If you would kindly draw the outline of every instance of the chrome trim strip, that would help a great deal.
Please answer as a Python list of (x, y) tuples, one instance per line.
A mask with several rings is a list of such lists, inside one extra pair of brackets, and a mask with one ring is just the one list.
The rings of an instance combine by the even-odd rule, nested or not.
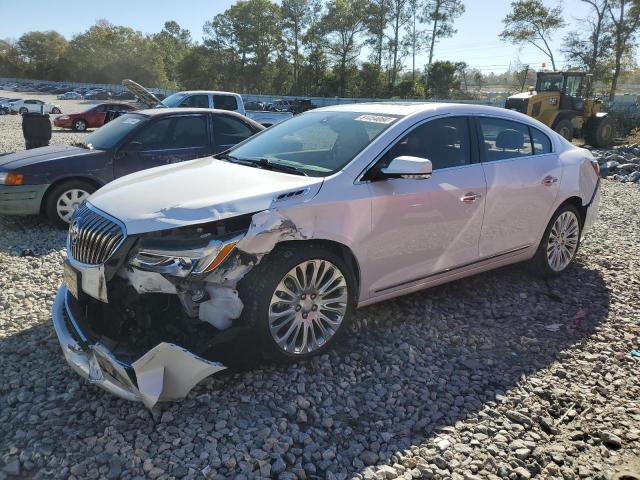
[(531, 247), (531, 244), (524, 246), (495, 255), (483, 258), (482, 259), (456, 266), (421, 277), (404, 282), (396, 284), (374, 291), (374, 294), (383, 293), (396, 288), (408, 286), (413, 283), (416, 283), (422, 281), (447, 273), (451, 273), (460, 270), (485, 262), (523, 251)]

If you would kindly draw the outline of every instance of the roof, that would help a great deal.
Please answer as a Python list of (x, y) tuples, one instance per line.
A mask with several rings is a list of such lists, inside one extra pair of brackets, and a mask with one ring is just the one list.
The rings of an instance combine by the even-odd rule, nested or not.
[(241, 96), (238, 94), (233, 92), (223, 91), (198, 90), (190, 90), (186, 91), (180, 91), (175, 93), (184, 94), (205, 94), (222, 95), (226, 95)]
[(181, 107), (177, 108), (155, 108), (140, 110), (135, 110), (127, 113), (134, 114), (142, 114), (150, 117), (177, 114), (202, 113), (207, 113), (222, 114), (237, 117), (245, 122), (264, 129), (263, 126), (251, 119), (239, 113), (233, 111), (220, 109), (198, 108), (184, 108)]

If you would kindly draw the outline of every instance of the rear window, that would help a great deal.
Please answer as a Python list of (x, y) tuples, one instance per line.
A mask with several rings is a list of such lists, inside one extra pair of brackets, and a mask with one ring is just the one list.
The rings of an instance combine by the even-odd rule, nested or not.
[(485, 157), (485, 161), (493, 161), (530, 156), (533, 152), (528, 126), (520, 123), (502, 119), (485, 117), (479, 119), (483, 138)]
[(237, 99), (233, 96), (227, 95), (214, 95), (214, 108), (219, 109), (234, 111), (238, 109)]
[(551, 153), (551, 142), (548, 136), (540, 131), (534, 128), (530, 127), (532, 139), (533, 140), (534, 152), (536, 154), (540, 154)]

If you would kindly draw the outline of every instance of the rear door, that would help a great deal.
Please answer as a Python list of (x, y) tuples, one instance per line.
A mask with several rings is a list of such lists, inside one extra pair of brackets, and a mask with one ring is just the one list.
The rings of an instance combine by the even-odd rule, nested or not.
[(214, 94), (213, 97), (213, 108), (231, 111), (240, 111), (236, 97), (232, 95)]
[(127, 144), (132, 144), (121, 149), (116, 156), (114, 171), (116, 178), (137, 171), (172, 163), (176, 163), (209, 155), (211, 151), (211, 140), (209, 130), (207, 114), (187, 114), (160, 118), (148, 124), (132, 137)]
[(479, 115), (477, 119), (482, 163), (487, 182), (487, 191), (484, 220), (480, 242), (480, 257), (490, 257), (526, 248), (534, 245), (538, 242), (549, 219), (557, 196), (562, 172), (556, 156), (552, 151), (552, 143), (548, 136), (541, 131), (525, 124), (509, 120)]

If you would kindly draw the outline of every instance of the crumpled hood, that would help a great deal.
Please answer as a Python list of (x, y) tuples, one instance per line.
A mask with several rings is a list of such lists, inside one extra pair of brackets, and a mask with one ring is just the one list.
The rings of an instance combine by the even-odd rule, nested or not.
[(89, 202), (99, 209), (123, 222), (129, 235), (155, 231), (213, 221), (263, 210), (270, 208), (279, 194), (308, 189), (307, 193), (287, 202), (308, 200), (317, 194), (323, 182), (322, 178), (301, 176), (261, 169), (232, 163), (209, 157), (191, 161), (154, 168), (129, 175), (108, 184), (90, 197)]
[(0, 156), (0, 167), (6, 170), (13, 170), (44, 162), (53, 161), (63, 158), (68, 158), (76, 156), (103, 153), (99, 150), (91, 150), (79, 147), (64, 145), (53, 145), (51, 146), (43, 147), (22, 151)]

